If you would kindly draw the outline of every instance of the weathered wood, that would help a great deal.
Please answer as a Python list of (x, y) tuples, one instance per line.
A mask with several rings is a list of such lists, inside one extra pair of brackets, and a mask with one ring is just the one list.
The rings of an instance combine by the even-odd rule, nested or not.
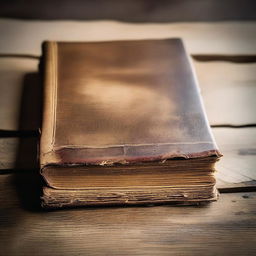
[(6, 137), (4, 138), (0, 138), (0, 171), (8, 170), (12, 170), (16, 169), (20, 170), (33, 169), (37, 168), (37, 152), (38, 138), (36, 137), (13, 138)]
[(244, 187), (256, 187), (256, 128), (242, 128), (238, 129), (226, 128), (218, 128), (212, 129), (219, 147), (224, 156), (221, 159), (216, 165), (216, 168), (218, 171), (216, 175), (217, 179), (217, 187), (221, 189), (225, 188)]
[(251, 123), (256, 123), (256, 117), (255, 113), (256, 105), (255, 97), (256, 93), (256, 63), (245, 64), (233, 63), (219, 61), (209, 62), (194, 61), (195, 66), (206, 110), (211, 125), (220, 124), (230, 124), (235, 125)]
[(254, 255), (256, 251), (256, 218), (255, 214), (256, 206), (256, 193), (245, 193), (225, 194), (221, 195), (218, 201), (205, 206), (176, 207), (172, 206), (97, 208), (87, 208), (71, 210), (52, 211), (48, 212), (38, 209), (38, 189), (37, 179), (28, 173), (26, 175), (12, 174), (0, 176), (0, 233), (1, 255), (70, 255), (180, 255)]
[(40, 122), (40, 87), (38, 71), (38, 59), (20, 58), (15, 58), (1, 57), (0, 60), (0, 130), (5, 130), (38, 129)]
[(158, 23), (139, 24), (110, 21), (39, 21), (24, 21), (20, 20), (0, 19), (1, 40), (0, 45), (0, 53), (23, 54), (29, 54), (40, 55), (41, 51), (41, 43), (45, 40), (76, 41), (92, 41), (134, 39), (149, 39), (179, 37), (183, 39), (190, 54), (217, 54), (234, 55), (242, 54), (247, 55), (256, 53), (256, 29), (255, 22), (220, 22), (212, 23), (206, 22)]

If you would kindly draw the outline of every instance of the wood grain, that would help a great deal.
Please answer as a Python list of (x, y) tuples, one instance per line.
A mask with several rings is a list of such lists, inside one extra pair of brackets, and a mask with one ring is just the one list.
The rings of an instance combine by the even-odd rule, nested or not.
[(255, 113), (256, 105), (255, 97), (256, 93), (256, 63), (235, 63), (237, 64), (221, 61), (207, 62), (193, 61), (195, 66), (207, 114), (211, 125), (227, 124), (236, 125), (252, 123), (256, 123), (256, 117)]
[(37, 168), (37, 151), (38, 139), (37, 137), (33, 137), (15, 138), (3, 137), (5, 138), (0, 138), (0, 170), (3, 171), (8, 170), (10, 171), (15, 169), (18, 170), (34, 169)]
[(142, 39), (173, 38), (179, 37), (183, 39), (190, 54), (220, 54), (231, 55), (237, 54), (248, 55), (256, 53), (256, 29), (255, 22), (217, 22), (213, 23), (205, 22), (160, 23), (154, 23), (140, 24), (111, 21), (28, 21), (5, 19), (0, 19), (0, 29), (2, 39), (0, 43), (0, 53), (3, 54), (9, 53), (14, 54), (30, 54), (39, 56), (41, 52), (41, 43), (45, 40), (74, 41), (98, 41), (132, 39)]
[(31, 174), (27, 173), (20, 176), (9, 174), (0, 176), (0, 235), (1, 255), (72, 255), (196, 255), (254, 255), (256, 251), (256, 219), (255, 215), (256, 207), (256, 193), (245, 193), (225, 194), (221, 195), (218, 201), (206, 206), (188, 207), (161, 206), (147, 207), (86, 208), (73, 210), (49, 211), (43, 211), (35, 207), (39, 195), (37, 191), (38, 185)]
[(40, 91), (40, 85), (38, 73), (38, 59), (20, 58), (15, 58), (1, 57), (0, 60), (0, 130), (28, 130), (37, 129), (40, 124)]
[(216, 165), (217, 173), (216, 175), (217, 179), (217, 187), (220, 189), (226, 188), (245, 187), (252, 187), (256, 188), (256, 128), (252, 127), (253, 128), (243, 128), (239, 129), (225, 128), (218, 128), (212, 129), (218, 145), (220, 149), (224, 156), (221, 159)]

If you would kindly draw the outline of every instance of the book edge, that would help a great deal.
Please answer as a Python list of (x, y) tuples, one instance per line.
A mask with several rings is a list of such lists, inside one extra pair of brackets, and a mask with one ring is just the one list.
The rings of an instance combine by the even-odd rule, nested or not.
[(43, 83), (44, 87), (43, 92), (44, 99), (43, 108), (43, 113), (42, 132), (40, 140), (40, 164), (41, 166), (45, 164), (45, 159), (49, 158), (49, 154), (53, 159), (54, 155), (54, 147), (56, 124), (56, 118), (57, 82), (58, 77), (57, 74), (57, 42), (52, 42), (46, 41), (42, 43), (43, 59), (43, 79), (44, 79)]

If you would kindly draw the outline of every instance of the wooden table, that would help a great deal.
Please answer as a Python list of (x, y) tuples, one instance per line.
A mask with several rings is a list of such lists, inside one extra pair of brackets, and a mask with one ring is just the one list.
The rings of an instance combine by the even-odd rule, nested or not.
[[(109, 21), (99, 22), (43, 22), (7, 20), (0, 20), (1, 39), (0, 44), (0, 255), (149, 255), (256, 255), (256, 156), (256, 99), (256, 22), (183, 23), (145, 24), (132, 24)], [(221, 194), (218, 201), (204, 206), (176, 207), (170, 206), (86, 208), (52, 211), (44, 211), (40, 208), (39, 201), (41, 181), (36, 162), (37, 143), (39, 134), (41, 94), (40, 80), (37, 67), (40, 54), (40, 44), (44, 39), (81, 41), (151, 38), (164, 38), (166, 37), (182, 37), (193, 60), (198, 77), (209, 120), (217, 142), (224, 156), (217, 165), (217, 185)]]

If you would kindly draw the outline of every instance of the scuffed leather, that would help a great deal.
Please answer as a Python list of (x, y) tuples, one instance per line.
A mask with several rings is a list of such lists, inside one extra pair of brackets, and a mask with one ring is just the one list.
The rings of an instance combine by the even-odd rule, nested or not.
[(108, 165), (116, 163), (126, 164), (147, 161), (164, 161), (175, 157), (192, 158), (211, 156), (221, 156), (212, 136), (208, 122), (203, 107), (199, 90), (193, 69), (180, 39), (166, 39), (164, 40), (151, 40), (71, 43), (67, 42), (45, 42), (43, 46), (44, 76), (44, 112), (40, 155), (41, 167), (51, 164), (91, 164)]

